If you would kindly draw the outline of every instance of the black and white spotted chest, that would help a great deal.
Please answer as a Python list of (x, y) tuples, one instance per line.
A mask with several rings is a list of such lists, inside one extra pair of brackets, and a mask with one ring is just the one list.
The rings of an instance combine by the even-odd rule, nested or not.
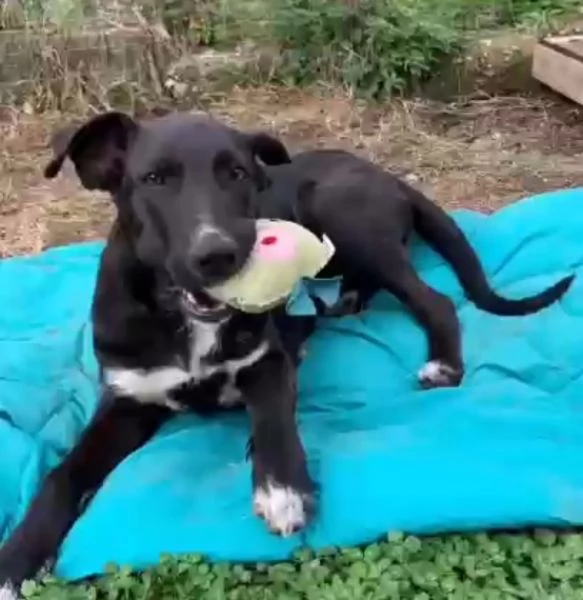
[(269, 345), (259, 330), (249, 332), (232, 327), (227, 323), (209, 323), (190, 320), (187, 324), (187, 349), (186, 354), (172, 358), (167, 365), (149, 369), (135, 369), (113, 368), (107, 369), (104, 374), (106, 384), (124, 395), (130, 395), (141, 404), (160, 404), (176, 411), (190, 410), (204, 414), (219, 409), (229, 408), (239, 405), (243, 399), (237, 384), (238, 375), (261, 360), (268, 350)]
[[(176, 403), (182, 409), (187, 409), (202, 413), (208, 413), (220, 408), (230, 408), (239, 405), (243, 399), (237, 384), (238, 374), (258, 362), (267, 353), (268, 345), (264, 339), (257, 339), (245, 332), (234, 332), (231, 337), (222, 330), (223, 326), (212, 323), (190, 322), (188, 357), (185, 371), (190, 375), (188, 380), (169, 390), (168, 401)], [(229, 343), (229, 352), (225, 352), (221, 347)]]

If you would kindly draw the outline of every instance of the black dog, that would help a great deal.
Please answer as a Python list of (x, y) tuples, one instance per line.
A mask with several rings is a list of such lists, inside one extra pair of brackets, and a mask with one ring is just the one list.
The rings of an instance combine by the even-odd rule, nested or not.
[(250, 415), (255, 511), (275, 533), (286, 536), (306, 525), (313, 509), (313, 488), (295, 421), (296, 388), (294, 359), (285, 351), (272, 316), (239, 314), (210, 299), (203, 289), (235, 274), (246, 260), (256, 238), (254, 218), (258, 215), (258, 192), (269, 184), (260, 162), (274, 164), (290, 161), (283, 144), (265, 134), (244, 134), (209, 119), (175, 114), (141, 124), (120, 113), (108, 113), (93, 119), (69, 136), (57, 136), (55, 144), (62, 146), (46, 170), (47, 177), (55, 177), (66, 158), (71, 160), (84, 187), (109, 191), (118, 213), (102, 257), (92, 311), (95, 351), (102, 371), (103, 395), (97, 414), (69, 455), (48, 475), (25, 517), (0, 552), (0, 588), (13, 589), (53, 558), (88, 498), (123, 459), (146, 442), (175, 411), (188, 409), (206, 413), (244, 403)]
[(346, 295), (364, 303), (376, 289), (387, 288), (411, 309), (430, 334), (430, 361), (420, 377), (426, 385), (456, 385), (463, 376), (458, 323), (452, 302), (422, 283), (407, 259), (405, 243), (415, 228), (453, 264), (471, 298), (481, 307), (500, 314), (525, 314), (543, 308), (561, 296), (572, 282), (570, 277), (535, 298), (517, 301), (503, 300), (491, 291), (475, 253), (452, 220), (424, 197), (371, 164), (342, 152), (314, 152), (297, 155), (292, 165), (283, 144), (264, 134), (243, 134), (211, 120), (175, 114), (141, 125), (121, 113), (110, 113), (91, 120), (69, 136), (60, 136), (58, 154), (45, 170), (48, 177), (55, 177), (67, 157), (72, 161), (85, 188), (109, 191), (119, 212), (103, 254), (93, 306), (94, 347), (102, 369), (103, 398), (96, 416), (70, 454), (47, 478), (22, 523), (0, 551), (0, 585), (18, 585), (56, 555), (62, 541), (90, 496), (126, 456), (144, 444), (175, 411), (188, 409), (206, 413), (244, 403), (250, 413), (255, 511), (276, 534), (287, 535), (307, 525), (314, 507), (313, 488), (295, 422), (295, 366), (301, 344), (313, 325), (313, 320), (297, 320), (277, 311), (264, 315), (244, 315), (214, 301), (203, 290), (233, 275), (244, 263), (255, 240), (254, 218), (267, 217), (297, 220), (319, 234), (328, 234), (338, 251), (324, 274), (344, 274)]
[(262, 216), (295, 220), (319, 235), (326, 234), (336, 246), (336, 254), (321, 276), (343, 275), (344, 296), (358, 300), (359, 307), (364, 305), (374, 293), (382, 289), (388, 290), (407, 306), (427, 332), (429, 345), (429, 360), (419, 372), (419, 380), (424, 387), (456, 386), (464, 376), (459, 322), (453, 302), (424, 283), (417, 274), (408, 257), (407, 244), (414, 230), (451, 264), (470, 300), (484, 311), (503, 316), (517, 316), (535, 313), (561, 298), (571, 286), (574, 276), (566, 277), (545, 291), (532, 297), (512, 300), (501, 297), (492, 290), (477, 255), (456, 223), (446, 212), (419, 192), (382, 168), (347, 152), (336, 150), (315, 150), (301, 153), (293, 157), (292, 163), (268, 167), (267, 172), (273, 185), (260, 196)]

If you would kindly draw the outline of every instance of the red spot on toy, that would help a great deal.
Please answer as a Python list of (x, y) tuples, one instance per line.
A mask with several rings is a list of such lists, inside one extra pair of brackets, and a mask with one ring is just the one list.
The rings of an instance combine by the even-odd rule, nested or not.
[(272, 235), (270, 236), (268, 236), (262, 239), (261, 243), (264, 245), (272, 245), (276, 243), (277, 241), (277, 237)]

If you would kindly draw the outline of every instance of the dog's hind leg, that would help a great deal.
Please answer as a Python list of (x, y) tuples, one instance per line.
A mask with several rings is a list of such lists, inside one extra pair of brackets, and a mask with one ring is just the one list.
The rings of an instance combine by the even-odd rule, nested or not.
[(132, 398), (113, 397), (107, 391), (100, 408), (91, 423), (69, 455), (46, 478), (22, 521), (0, 550), (0, 596), (18, 588), (25, 579), (32, 577), (48, 561), (54, 559), (64, 538), (84, 508), (85, 500), (100, 487), (107, 476), (123, 459), (146, 442), (172, 413), (169, 408), (159, 405), (141, 405)]
[(390, 239), (380, 240), (372, 238), (370, 242), (361, 240), (351, 253), (351, 268), (361, 273), (361, 277), (370, 285), (385, 289), (397, 297), (413, 314), (426, 331), (428, 338), (428, 361), (417, 374), (420, 382), (424, 388), (458, 386), (463, 376), (463, 367), (460, 326), (454, 304), (449, 298), (430, 287), (420, 278), (410, 261), (405, 247)]

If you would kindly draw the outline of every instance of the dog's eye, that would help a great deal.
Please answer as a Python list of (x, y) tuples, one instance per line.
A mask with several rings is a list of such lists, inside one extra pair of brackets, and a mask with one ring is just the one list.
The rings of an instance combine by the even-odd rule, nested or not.
[(147, 184), (154, 185), (162, 185), (165, 183), (166, 179), (165, 175), (160, 172), (153, 171), (148, 173), (142, 177), (142, 181)]
[(240, 181), (244, 180), (248, 178), (248, 174), (246, 170), (242, 167), (234, 167), (231, 171), (231, 178), (235, 181)]

